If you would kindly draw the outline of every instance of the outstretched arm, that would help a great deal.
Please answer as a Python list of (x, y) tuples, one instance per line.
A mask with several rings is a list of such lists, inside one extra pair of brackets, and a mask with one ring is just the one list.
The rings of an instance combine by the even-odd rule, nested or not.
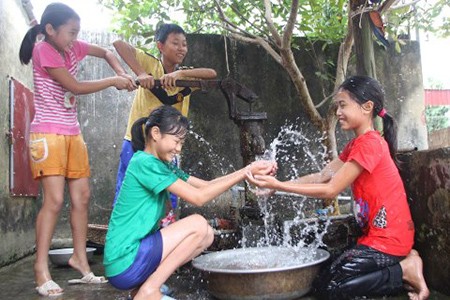
[(344, 163), (338, 158), (336, 158), (328, 164), (319, 172), (303, 176), (295, 180), (295, 182), (300, 183), (324, 183), (329, 181), (337, 172), (342, 166)]
[(202, 79), (213, 79), (217, 77), (217, 74), (215, 70), (210, 68), (193, 68), (191, 69), (181, 69), (174, 72), (172, 73), (179, 73), (181, 77), (189, 78)]
[(185, 182), (181, 180), (178, 180), (167, 188), (169, 191), (177, 195), (184, 200), (196, 206), (201, 206), (208, 202), (232, 187), (232, 186), (245, 179), (246, 173), (251, 172), (254, 174), (272, 174), (274, 167), (274, 163), (269, 161), (257, 161), (244, 168), (227, 175), (218, 178), (211, 181), (205, 181), (192, 176)]
[(173, 72), (165, 74), (160, 78), (161, 84), (166, 88), (176, 87), (176, 80), (181, 79), (212, 79), (216, 78), (217, 74), (214, 69), (206, 68), (194, 68), (192, 69), (183, 69), (177, 70)]
[[(247, 180), (251, 183), (263, 188), (268, 188), (306, 196), (330, 199), (335, 197), (352, 183), (361, 173), (363, 169), (359, 164), (354, 161), (350, 161), (342, 164), (342, 165), (337, 171), (328, 181), (316, 183), (307, 182), (299, 180), (289, 181), (283, 182), (276, 179), (275, 177), (262, 175), (247, 176)], [(308, 179), (314, 178), (312, 177)]]
[(135, 89), (136, 86), (131, 76), (127, 75), (117, 58), (114, 56), (112, 52), (104, 48), (90, 44), (88, 50), (88, 55), (105, 59), (114, 70), (118, 76), (111, 77), (97, 80), (82, 81), (78, 81), (75, 77), (70, 74), (66, 68), (46, 68), (47, 71), (52, 78), (59, 83), (66, 89), (76, 95), (93, 93), (113, 86), (119, 89), (126, 89), (130, 91)]

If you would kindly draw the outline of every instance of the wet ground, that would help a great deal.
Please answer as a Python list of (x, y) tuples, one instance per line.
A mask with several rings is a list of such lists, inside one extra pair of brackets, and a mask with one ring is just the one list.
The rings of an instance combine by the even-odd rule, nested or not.
[[(68, 267), (61, 267), (51, 266), (51, 271), (53, 278), (61, 287), (65, 289), (65, 293), (61, 296), (49, 298), (41, 297), (36, 293), (32, 270), (34, 255), (21, 260), (14, 264), (0, 269), (0, 300), (7, 300), (11, 299), (20, 300), (40, 300), (44, 299), (71, 300), (126, 300), (128, 293), (125, 291), (119, 291), (108, 284), (90, 285), (71, 285), (67, 284), (67, 280), (81, 277), (77, 272)], [(206, 283), (201, 273), (194, 269), (190, 265), (186, 265), (171, 276), (167, 283), (174, 291), (172, 297), (181, 300), (211, 300), (215, 298), (208, 294)], [(91, 265), (92, 271), (98, 275), (103, 275), (102, 255), (95, 255)], [(450, 299), (450, 297), (432, 291), (431, 300), (439, 299)], [(312, 295), (308, 295), (300, 299), (307, 300), (321, 300)], [(405, 300), (409, 298), (405, 295), (398, 297), (388, 299), (392, 300)]]
[[(67, 280), (81, 277), (79, 273), (69, 267), (58, 267), (50, 264), (50, 270), (53, 278), (65, 291), (63, 295), (56, 297), (40, 297), (35, 290), (35, 286), (33, 274), (33, 268), (34, 256), (30, 256), (0, 270), (0, 300), (12, 299), (19, 300), (40, 300), (44, 299), (67, 300), (101, 300), (105, 299), (118, 300), (126, 300), (128, 295), (128, 291), (120, 291), (108, 284), (72, 285), (67, 284)], [(199, 272), (189, 266), (186, 266), (176, 272), (167, 282), (174, 291), (172, 296), (177, 299), (204, 300), (214, 299), (206, 291), (206, 287)], [(97, 275), (103, 275), (102, 255), (95, 255), (91, 264), (91, 269)]]

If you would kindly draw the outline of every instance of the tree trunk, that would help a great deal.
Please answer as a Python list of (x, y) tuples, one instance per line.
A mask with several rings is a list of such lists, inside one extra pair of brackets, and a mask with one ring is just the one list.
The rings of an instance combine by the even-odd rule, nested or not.
[(358, 75), (364, 75), (376, 78), (375, 62), (373, 44), (372, 33), (368, 19), (369, 17), (367, 13), (363, 13), (358, 15), (353, 18), (354, 41), (354, 45), (356, 57), (356, 66)]
[[(371, 26), (369, 22), (369, 17), (368, 13), (364, 12), (354, 17), (353, 20), (354, 47), (355, 47), (357, 74), (362, 75), (369, 76), (376, 79), (376, 70), (374, 50), (374, 42), (372, 36), (372, 31)], [(380, 131), (382, 130), (382, 120), (379, 118), (374, 118), (374, 124), (375, 128)]]

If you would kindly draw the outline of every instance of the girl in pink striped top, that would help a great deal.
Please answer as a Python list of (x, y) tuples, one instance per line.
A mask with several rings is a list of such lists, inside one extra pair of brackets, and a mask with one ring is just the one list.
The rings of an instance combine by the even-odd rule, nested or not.
[[(46, 7), (40, 22), (27, 32), (22, 42), (19, 57), (23, 64), (33, 63), (35, 116), (31, 124), (30, 149), (31, 167), (34, 178), (40, 180), (43, 191), (43, 203), (36, 220), (36, 260), (34, 266), (37, 293), (44, 296), (55, 296), (63, 293), (63, 289), (53, 281), (48, 266), (48, 252), (58, 216), (64, 201), (64, 189), (66, 180), (69, 188), (71, 204), (70, 216), (74, 248), (74, 252), (68, 264), (81, 273), (83, 278), (73, 281), (77, 283), (106, 283), (104, 276), (95, 276), (91, 271), (86, 255), (86, 241), (90, 192), (88, 179), (90, 175), (90, 170), (86, 146), (82, 137), (77, 116), (77, 107), (74, 95), (94, 93), (109, 87), (120, 89), (134, 90), (136, 86), (131, 76), (127, 74), (111, 51), (76, 39), (80, 29), (80, 19), (76, 12), (65, 4), (53, 3)], [(88, 55), (105, 59), (117, 75), (112, 77), (89, 81), (80, 81), (76, 79), (78, 62)], [(44, 36), (43, 40), (36, 42), (38, 36)]]

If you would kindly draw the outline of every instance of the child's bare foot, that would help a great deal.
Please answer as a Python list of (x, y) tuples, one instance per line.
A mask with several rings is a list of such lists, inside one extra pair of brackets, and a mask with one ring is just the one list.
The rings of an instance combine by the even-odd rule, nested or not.
[(84, 276), (90, 273), (91, 272), (90, 267), (87, 261), (87, 256), (85, 259), (81, 259), (77, 256), (75, 255), (76, 254), (72, 255), (68, 262), (69, 266), (81, 273)]
[(36, 289), (38, 293), (45, 296), (50, 295), (50, 296), (54, 295), (58, 295), (62, 294), (64, 290), (55, 283), (52, 280), (47, 264), (43, 267), (39, 264), (35, 263), (34, 267), (35, 281), (37, 286)]
[(159, 289), (145, 290), (141, 288), (137, 291), (137, 292), (133, 298), (133, 300), (160, 300), (162, 297), (162, 295)]
[(403, 284), (403, 288), (409, 292), (414, 292), (414, 288), (409, 284), (405, 282)]
[(403, 273), (403, 279), (407, 284), (411, 286), (413, 290), (408, 293), (410, 300), (423, 300), (428, 299), (429, 295), (429, 290), (426, 284), (425, 280), (423, 276), (423, 264), (422, 260), (416, 251), (412, 250), (408, 256), (403, 260), (400, 263)]

